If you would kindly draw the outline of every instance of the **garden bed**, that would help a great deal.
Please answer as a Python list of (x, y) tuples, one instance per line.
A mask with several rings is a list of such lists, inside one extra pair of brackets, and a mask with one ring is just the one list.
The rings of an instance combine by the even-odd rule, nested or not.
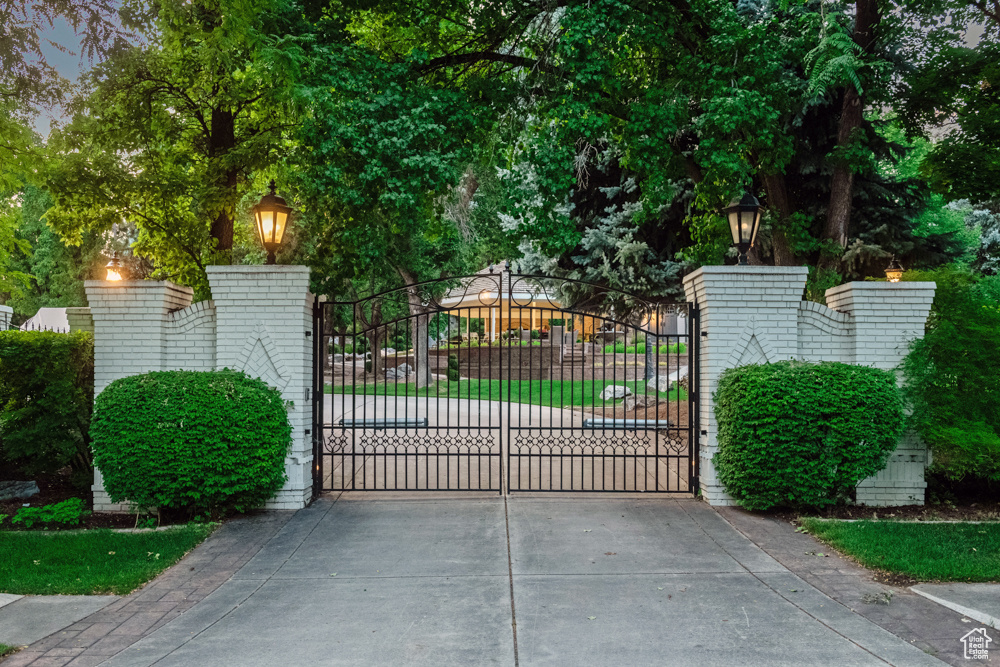
[[(69, 469), (64, 469), (57, 473), (28, 476), (12, 470), (1, 470), (0, 477), (7, 479), (35, 480), (41, 492), (29, 498), (0, 501), (0, 514), (8, 515), (1, 527), (8, 530), (11, 526), (10, 519), (25, 505), (35, 508), (58, 503), (71, 498), (80, 498), (84, 500), (88, 510), (93, 510), (92, 492), (88, 489), (81, 490), (71, 485)], [(78, 525), (71, 528), (133, 528), (136, 524), (136, 515), (117, 513), (91, 513)]]

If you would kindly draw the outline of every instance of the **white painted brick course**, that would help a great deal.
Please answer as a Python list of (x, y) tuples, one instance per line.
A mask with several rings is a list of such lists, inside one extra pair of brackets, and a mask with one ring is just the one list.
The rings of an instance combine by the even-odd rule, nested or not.
[[(906, 354), (910, 342), (923, 334), (923, 327), (933, 298), (935, 283), (853, 282), (826, 291), (827, 306), (802, 300), (807, 272), (806, 267), (706, 266), (684, 277), (686, 299), (699, 304), (702, 328), (709, 336), (701, 338), (699, 399), (701, 427), (708, 435), (700, 435), (702, 494), (711, 505), (734, 505), (717, 479), (711, 459), (717, 449), (713, 396), (721, 373), (729, 368), (750, 363), (771, 362), (795, 358), (810, 361), (834, 361), (894, 369)], [(858, 486), (858, 503), (894, 505), (923, 502), (924, 489), (923, 472), (929, 458), (926, 448), (908, 433), (882, 472)]]
[[(261, 378), (281, 391), (285, 400), (294, 402), (288, 416), (293, 429), (293, 442), (286, 462), (287, 484), (266, 507), (274, 509), (300, 509), (311, 497), (312, 445), (305, 431), (311, 424), (311, 405), (303, 401), (304, 391), (312, 385), (312, 345), (305, 332), (311, 331), (313, 297), (308, 291), (309, 269), (297, 266), (214, 266), (206, 268), (214, 300), (191, 305), (192, 290), (166, 282), (132, 281), (112, 285), (103, 281), (88, 281), (86, 285), (95, 334), (95, 393), (117, 378), (155, 370), (207, 370), (230, 367)], [(97, 470), (94, 487), (95, 508), (110, 511), (128, 511), (125, 505), (110, 503)]]

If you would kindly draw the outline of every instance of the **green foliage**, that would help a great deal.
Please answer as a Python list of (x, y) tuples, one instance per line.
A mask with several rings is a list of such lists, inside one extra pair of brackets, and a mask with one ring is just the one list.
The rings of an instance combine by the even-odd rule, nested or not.
[(22, 524), (27, 528), (33, 528), (35, 524), (47, 527), (52, 526), (77, 526), (86, 517), (90, 514), (84, 501), (78, 498), (71, 498), (58, 503), (35, 508), (30, 507), (20, 509), (12, 519), (10, 524)]
[(132, 246), (137, 254), (155, 259), (156, 275), (206, 290), (206, 264), (264, 260), (252, 235), (249, 208), (264, 192), (264, 185), (279, 156), (278, 149), (289, 135), (295, 101), (291, 82), (303, 64), (302, 43), (296, 36), (298, 16), (284, 0), (262, 0), (251, 7), (234, 0), (165, 0), (155, 3), (153, 24), (144, 36), (144, 46), (116, 54), (92, 70), (88, 87), (74, 102), (74, 119), (49, 141), (59, 158), (47, 161), (44, 177), (55, 204), (47, 216), (50, 223), (68, 241), (78, 244), (87, 233), (104, 233), (126, 220), (136, 228)]
[(55, 471), (67, 465), (84, 475), (92, 470), (89, 433), (93, 402), (94, 364), (92, 335), (84, 332), (71, 333), (0, 331), (0, 439), (3, 457), (30, 474)]
[(550, 319), (548, 322), (551, 327), (557, 326), (565, 326), (567, 320), (562, 318), (558, 318), (556, 319)]
[(291, 432), (284, 403), (278, 391), (239, 372), (226, 370), (209, 372), (180, 371), (154, 372), (113, 381), (96, 399), (92, 433), (95, 464), (101, 469), (107, 491), (113, 502), (129, 502), (139, 507), (181, 511), (191, 515), (207, 513), (217, 516), (233, 510), (241, 512), (263, 504), (279, 490), (285, 480), (284, 460), (290, 444)]
[(534, 340), (538, 340), (541, 338), (541, 334), (539, 330), (533, 328), (530, 332), (530, 338)]
[(460, 369), (458, 356), (455, 354), (450, 354), (448, 357), (448, 363), (447, 374), (448, 380), (454, 382), (460, 380)]
[(892, 373), (873, 368), (831, 362), (815, 364), (790, 361), (764, 365), (751, 365), (727, 370), (720, 379), (715, 399), (719, 447), (713, 461), (727, 491), (750, 511), (778, 507), (820, 507), (846, 499), (857, 483), (883, 469), (901, 434), (904, 420), (902, 402)]
[(30, 318), (41, 307), (87, 306), (84, 281), (91, 278), (103, 278), (102, 270), (108, 259), (102, 253), (106, 240), (99, 235), (89, 232), (82, 234), (80, 245), (75, 246), (67, 245), (44, 221), (45, 212), (53, 203), (44, 190), (29, 184), (22, 189), (20, 197), (20, 219), (16, 235), (24, 244), (23, 251), (10, 259), (12, 268), (30, 276), (30, 281), (12, 294), (7, 303), (20, 315)]
[(958, 480), (968, 476), (1000, 481), (1000, 375), (996, 370), (996, 361), (1000, 356), (1000, 277), (979, 278), (968, 272), (952, 269), (942, 269), (934, 272), (906, 272), (903, 280), (931, 280), (938, 284), (924, 338), (914, 342), (902, 365), (905, 374), (904, 395), (912, 412), (911, 420), (917, 431), (933, 451), (933, 468), (949, 478)]

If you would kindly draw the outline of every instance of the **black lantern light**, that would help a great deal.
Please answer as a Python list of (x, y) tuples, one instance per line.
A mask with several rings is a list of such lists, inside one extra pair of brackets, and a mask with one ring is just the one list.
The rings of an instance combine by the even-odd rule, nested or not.
[(753, 245), (759, 228), (761, 207), (758, 200), (749, 193), (745, 193), (741, 199), (732, 201), (723, 211), (727, 217), (730, 227), (734, 245), (738, 248), (739, 255), (739, 265), (748, 265), (747, 253)]
[(893, 254), (890, 264), (885, 270), (886, 278), (888, 282), (899, 282), (903, 273), (903, 269)]
[(119, 282), (123, 280), (123, 268), (118, 256), (117, 252), (115, 252), (106, 267), (107, 271), (105, 280), (109, 282)]
[(270, 192), (262, 197), (261, 201), (253, 207), (253, 213), (258, 234), (262, 244), (267, 253), (266, 264), (271, 265), (275, 264), (275, 254), (280, 247), (282, 243), (288, 219), (292, 209), (288, 207), (285, 200), (277, 195), (275, 182), (272, 180), (269, 185)]

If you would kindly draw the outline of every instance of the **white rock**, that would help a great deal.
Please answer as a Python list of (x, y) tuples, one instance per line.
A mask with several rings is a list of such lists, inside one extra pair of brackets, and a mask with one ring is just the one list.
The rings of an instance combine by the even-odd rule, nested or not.
[(605, 388), (600, 395), (601, 400), (605, 401), (623, 398), (633, 393), (628, 387), (617, 385), (612, 385)]

